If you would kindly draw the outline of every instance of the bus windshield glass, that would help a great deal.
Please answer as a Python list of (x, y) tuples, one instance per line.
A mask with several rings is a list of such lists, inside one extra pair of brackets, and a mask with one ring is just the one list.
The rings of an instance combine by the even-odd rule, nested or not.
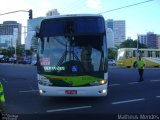
[(44, 72), (50, 72), (63, 73), (61, 74), (68, 73), (77, 74), (89, 72), (93, 72), (104, 71), (104, 67), (102, 65), (104, 61), (103, 41), (103, 40), (101, 37), (97, 36), (87, 36), (71, 38), (67, 38), (63, 36), (58, 36), (56, 37), (44, 37), (41, 41), (41, 48), (39, 49), (40, 55), (40, 65), (43, 66), (44, 70)]
[(125, 50), (123, 49), (119, 49), (118, 52), (117, 60), (121, 60), (124, 59), (125, 55)]

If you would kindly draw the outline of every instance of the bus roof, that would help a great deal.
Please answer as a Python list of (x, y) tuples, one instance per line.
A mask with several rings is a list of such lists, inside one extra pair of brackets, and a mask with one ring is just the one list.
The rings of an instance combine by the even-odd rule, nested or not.
[[(160, 51), (160, 49), (155, 49), (157, 48), (153, 49), (155, 48), (141, 48), (138, 50), (142, 51), (140, 50), (145, 51)], [(137, 48), (119, 48), (119, 50), (137, 50)]]
[(48, 16), (44, 18), (44, 20), (47, 19), (62, 18), (66, 18), (71, 17), (71, 18), (76, 17), (104, 17), (102, 15), (98, 14), (67, 14), (65, 15), (58, 15)]

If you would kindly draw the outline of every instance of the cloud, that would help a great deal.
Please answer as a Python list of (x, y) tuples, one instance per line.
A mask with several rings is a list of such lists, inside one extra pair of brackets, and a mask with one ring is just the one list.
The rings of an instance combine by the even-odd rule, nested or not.
[(101, 0), (87, 0), (87, 5), (88, 7), (93, 9), (100, 10), (102, 7)]

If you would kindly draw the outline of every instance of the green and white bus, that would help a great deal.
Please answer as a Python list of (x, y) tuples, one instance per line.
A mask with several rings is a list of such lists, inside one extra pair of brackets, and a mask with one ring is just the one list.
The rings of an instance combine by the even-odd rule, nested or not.
[(44, 18), (41, 23), (39, 33), (36, 35), (39, 37), (38, 44), (39, 47), (37, 57), (38, 84), (39, 88), (40, 94), (44, 96), (106, 96), (108, 92), (108, 74), (107, 51), (107, 46), (105, 26), (105, 22), (104, 18), (100, 15), (82, 14), (76, 15), (61, 15)]
[(160, 49), (139, 49), (137, 53), (137, 48), (120, 48), (119, 50), (118, 48), (118, 53), (117, 60), (116, 64), (120, 66), (129, 67), (127, 68), (132, 67), (134, 67), (134, 65), (137, 60), (138, 56), (141, 56), (144, 62), (145, 62), (145, 66), (148, 67), (160, 67)]

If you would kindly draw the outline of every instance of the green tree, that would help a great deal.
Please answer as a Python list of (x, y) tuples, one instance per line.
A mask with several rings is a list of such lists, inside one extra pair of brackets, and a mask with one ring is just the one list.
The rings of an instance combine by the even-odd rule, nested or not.
[(13, 47), (9, 47), (8, 50), (8, 55), (9, 57), (13, 56), (15, 52), (15, 48)]
[(113, 48), (108, 48), (108, 59), (116, 59), (117, 53), (117, 49)]
[(17, 45), (16, 50), (16, 54), (19, 56), (23, 56), (24, 54), (24, 45)]
[[(128, 39), (126, 40), (120, 44), (119, 48), (137, 48), (137, 40)], [(138, 43), (139, 48), (147, 48), (145, 44)]]
[(13, 55), (14, 53), (14, 48), (12, 47), (7, 48), (9, 49), (1, 49), (0, 51), (2, 52), (0, 54), (2, 54), (6, 56), (10, 56), (9, 57)]
[(28, 56), (32, 55), (32, 50), (26, 50), (26, 56)]

